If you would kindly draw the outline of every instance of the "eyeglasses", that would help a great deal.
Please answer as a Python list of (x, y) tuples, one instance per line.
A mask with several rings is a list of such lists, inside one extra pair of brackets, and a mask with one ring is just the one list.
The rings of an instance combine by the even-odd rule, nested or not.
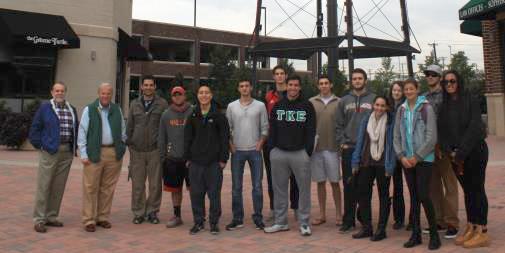
[(444, 80), (440, 83), (443, 85), (445, 85), (452, 84), (452, 85), (457, 83), (457, 80), (453, 79), (449, 79), (451, 80)]
[(427, 77), (439, 77), (439, 75), (437, 73), (433, 72), (428, 72), (424, 75)]

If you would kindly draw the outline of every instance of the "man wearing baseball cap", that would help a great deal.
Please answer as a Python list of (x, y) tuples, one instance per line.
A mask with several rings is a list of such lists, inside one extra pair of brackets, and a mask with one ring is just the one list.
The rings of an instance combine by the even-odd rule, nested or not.
[(174, 215), (169, 220), (166, 224), (167, 228), (173, 228), (184, 224), (181, 217), (182, 191), (185, 180), (187, 189), (189, 188), (188, 169), (186, 166), (186, 162), (183, 158), (184, 152), (184, 131), (188, 117), (192, 114), (193, 110), (192, 106), (186, 101), (185, 91), (183, 87), (179, 86), (175, 86), (171, 91), (171, 104), (167, 110), (162, 114), (159, 129), (158, 142), (162, 166), (163, 176), (164, 190), (172, 193), (172, 199)]
[[(435, 210), (437, 225), (439, 231), (446, 230), (444, 237), (447, 239), (455, 238), (458, 232), (459, 223), (458, 214), (458, 184), (457, 179), (451, 167), (450, 160), (444, 156), (437, 145), (436, 148), (436, 157), (433, 168), (431, 181), (430, 194)], [(429, 90), (423, 94), (431, 104), (437, 115), (443, 99), (443, 92), (440, 82), (442, 78), (442, 68), (437, 65), (429, 65), (424, 72), (428, 85)], [(429, 233), (429, 230), (425, 229), (423, 233)]]

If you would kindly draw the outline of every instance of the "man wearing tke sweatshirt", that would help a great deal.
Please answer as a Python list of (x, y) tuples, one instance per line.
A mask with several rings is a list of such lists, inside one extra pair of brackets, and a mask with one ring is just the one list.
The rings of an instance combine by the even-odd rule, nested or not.
[(297, 75), (287, 78), (287, 95), (275, 105), (271, 112), (270, 123), (270, 144), (273, 149), (270, 154), (270, 158), (272, 165), (272, 179), (274, 191), (274, 224), (270, 227), (265, 228), (265, 233), (272, 233), (289, 230), (287, 218), (288, 202), (288, 188), (290, 175), (294, 174), (299, 190), (299, 203), (298, 220), (300, 224), (300, 233), (303, 237), (311, 235), (311, 230), (309, 225), (311, 200), (310, 199), (311, 176), (309, 164), (309, 158), (313, 151), (316, 132), (316, 124), (315, 111), (313, 105), (307, 100), (302, 97), (301, 90), (301, 78)]

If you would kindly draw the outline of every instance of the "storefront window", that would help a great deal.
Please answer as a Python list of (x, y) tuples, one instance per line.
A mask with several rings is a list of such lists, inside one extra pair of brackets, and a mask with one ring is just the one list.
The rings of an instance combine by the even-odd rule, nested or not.
[(34, 100), (44, 100), (50, 98), (50, 90), (51, 86), (54, 81), (56, 57), (56, 50), (52, 49), (45, 49), (30, 47), (19, 47), (15, 48), (11, 48), (13, 55), (12, 61), (8, 63), (3, 63), (0, 69), (0, 100), (6, 101), (6, 106), (15, 112), (23, 111), (29, 103)]

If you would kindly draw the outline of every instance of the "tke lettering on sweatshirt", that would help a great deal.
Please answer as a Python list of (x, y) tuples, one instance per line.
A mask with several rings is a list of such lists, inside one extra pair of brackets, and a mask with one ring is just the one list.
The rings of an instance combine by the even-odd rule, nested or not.
[(287, 110), (289, 111), (283, 110), (277, 110), (276, 112), (278, 121), (282, 121), (284, 120), (288, 122), (305, 122), (306, 120), (306, 111), (297, 111)]
[(168, 121), (169, 125), (174, 126), (185, 126), (186, 124), (186, 119), (172, 119)]

